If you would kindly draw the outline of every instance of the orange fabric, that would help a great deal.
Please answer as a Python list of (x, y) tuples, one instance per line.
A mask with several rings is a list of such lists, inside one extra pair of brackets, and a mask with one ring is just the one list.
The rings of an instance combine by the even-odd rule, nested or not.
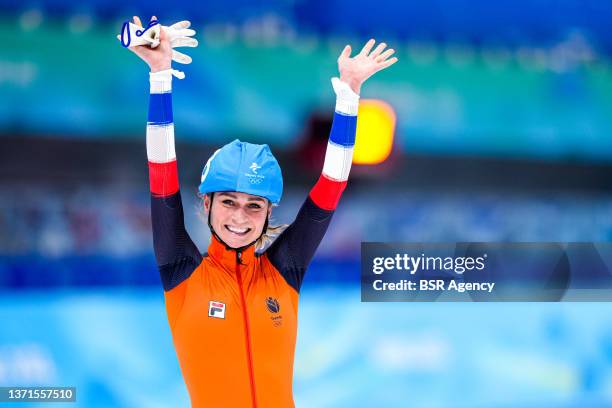
[[(269, 261), (266, 254), (255, 256), (253, 245), (242, 253), (241, 262), (237, 270), (237, 254), (213, 238), (208, 250), (208, 255), (190, 277), (175, 288), (165, 293), (167, 313), (179, 362), (194, 408), (209, 407), (238, 407), (278, 408), (294, 407), (292, 392), (293, 365), (297, 328), (298, 294), (285, 280)], [(225, 318), (209, 317), (210, 301), (225, 304)], [(274, 299), (279, 307), (276, 313)]]

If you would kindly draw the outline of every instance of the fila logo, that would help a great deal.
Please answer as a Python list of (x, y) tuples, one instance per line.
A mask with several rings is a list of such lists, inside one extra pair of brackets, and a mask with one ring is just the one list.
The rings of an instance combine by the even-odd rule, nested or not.
[(216, 301), (210, 301), (209, 304), (209, 309), (208, 316), (211, 317), (224, 319), (225, 317), (226, 304)]

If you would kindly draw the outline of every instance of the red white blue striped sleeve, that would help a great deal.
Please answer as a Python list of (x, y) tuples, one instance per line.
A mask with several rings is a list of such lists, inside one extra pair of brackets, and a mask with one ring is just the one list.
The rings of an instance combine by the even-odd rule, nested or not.
[(334, 77), (332, 83), (337, 96), (334, 117), (327, 148), (322, 174), (299, 211), (294, 221), (274, 242), (266, 252), (271, 262), (294, 289), (299, 292), (306, 270), (326, 232), (341, 195), (346, 185), (352, 161), (354, 147), (359, 96), (352, 91), (349, 86)]
[(201, 262), (202, 256), (185, 229), (183, 209), (179, 186), (174, 137), (174, 127), (172, 107), (172, 70), (150, 73), (150, 94), (146, 136), (146, 143), (149, 169), (154, 250), (164, 289), (168, 291), (176, 287), (187, 278), (188, 278)]
[(323, 170), (319, 179), (311, 191), (309, 195), (313, 202), (322, 209), (333, 210), (337, 207), (340, 197), (346, 186), (352, 162), (355, 141), (359, 95), (353, 92), (349, 85), (336, 78), (332, 78), (332, 84), (337, 97), (333, 122), (327, 147)]
[(179, 191), (178, 175), (174, 139), (174, 126), (172, 108), (172, 75), (170, 70), (150, 73), (150, 98), (147, 124), (146, 141), (150, 180), (150, 190), (153, 195), (168, 196)]

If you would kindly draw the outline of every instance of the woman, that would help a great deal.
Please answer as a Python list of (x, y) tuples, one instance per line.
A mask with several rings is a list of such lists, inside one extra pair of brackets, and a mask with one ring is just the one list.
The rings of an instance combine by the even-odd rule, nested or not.
[(254, 145), (236, 140), (216, 151), (204, 166), (200, 190), (212, 235), (207, 254), (201, 255), (185, 230), (175, 155), (171, 100), (172, 69), (172, 46), (162, 28), (159, 47), (152, 49), (144, 45), (130, 48), (149, 65), (151, 90), (147, 131), (147, 150), (149, 165), (154, 248), (164, 288), (167, 313), (182, 372), (194, 407), (293, 407), (292, 382), (299, 291), (305, 271), (326, 231), (346, 182), (351, 165), (360, 87), (367, 78), (397, 61), (383, 42), (374, 49), (374, 40), (368, 41), (359, 54), (350, 58), (351, 48), (347, 44), (338, 60), (340, 78), (331, 79), (337, 96), (335, 113), (322, 175), (311, 191), (293, 223), (285, 229), (265, 251), (256, 253), (255, 248), (272, 229), (268, 224), (272, 209), (280, 201), (283, 186), (280, 168), (267, 145)]

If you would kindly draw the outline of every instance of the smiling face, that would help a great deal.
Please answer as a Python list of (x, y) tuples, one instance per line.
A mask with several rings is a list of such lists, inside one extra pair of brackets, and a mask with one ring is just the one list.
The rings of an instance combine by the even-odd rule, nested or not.
[[(261, 234), (266, 220), (270, 213), (272, 208), (267, 199), (258, 196), (237, 192), (216, 192), (212, 201), (212, 212), (210, 218), (211, 224), (215, 232), (226, 244), (232, 248), (239, 248), (249, 244), (256, 240)], [(211, 204), (210, 195), (204, 196), (204, 206), (207, 212), (211, 210)]]

